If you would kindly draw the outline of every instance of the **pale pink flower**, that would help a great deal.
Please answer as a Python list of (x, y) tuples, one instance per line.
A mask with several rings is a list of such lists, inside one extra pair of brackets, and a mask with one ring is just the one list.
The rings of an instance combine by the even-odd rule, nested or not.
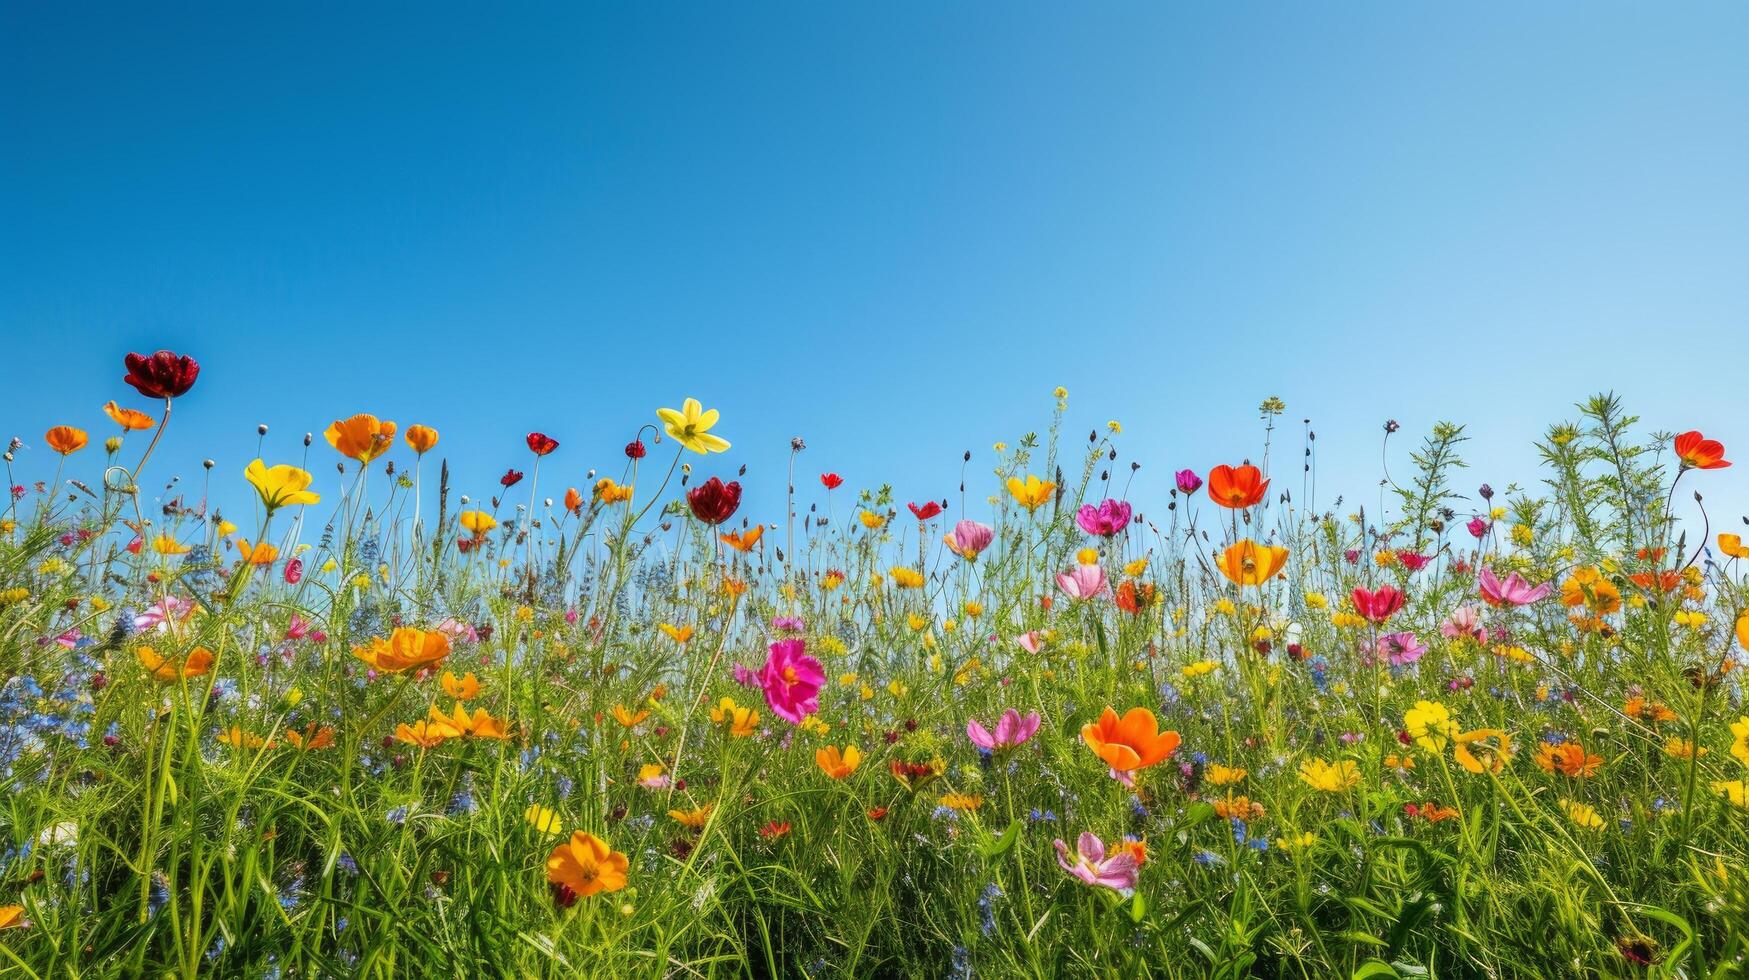
[(1549, 582), (1533, 587), (1515, 571), (1510, 573), (1504, 581), (1500, 580), (1490, 567), (1484, 566), (1478, 571), (1478, 585), (1481, 597), (1491, 605), (1498, 606), (1504, 605), (1521, 606), (1537, 602), (1551, 594), (1554, 586)]
[(1067, 846), (1060, 838), (1052, 842), (1057, 852), (1059, 865), (1068, 873), (1089, 886), (1104, 887), (1125, 892), (1136, 887), (1138, 867), (1134, 854), (1121, 848), (1117, 853), (1108, 857), (1104, 845), (1096, 835), (1083, 831), (1078, 840), (1077, 853), (1072, 860)]
[(1079, 601), (1090, 599), (1103, 593), (1106, 588), (1106, 578), (1102, 567), (1098, 565), (1086, 565), (1078, 564), (1068, 572), (1058, 574), (1056, 578), (1058, 586), (1072, 598)]
[(1015, 709), (1009, 708), (998, 720), (994, 735), (975, 719), (968, 721), (966, 730), (969, 739), (980, 748), (993, 751), (1006, 751), (1025, 743), (1035, 734), (1041, 723), (1041, 716), (1036, 710), (1023, 717)]
[(944, 536), (944, 541), (950, 550), (968, 560), (974, 560), (993, 542), (994, 532), (992, 528), (971, 520), (961, 520), (956, 525), (953, 531)]

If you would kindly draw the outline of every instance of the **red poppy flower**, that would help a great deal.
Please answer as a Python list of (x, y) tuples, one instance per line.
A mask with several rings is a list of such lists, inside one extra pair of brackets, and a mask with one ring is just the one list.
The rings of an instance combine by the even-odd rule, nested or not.
[(160, 350), (148, 356), (129, 352), (123, 360), (128, 371), (123, 380), (147, 397), (157, 399), (171, 399), (186, 393), (194, 385), (201, 367), (193, 358), (164, 350)]
[(687, 492), (687, 499), (694, 516), (708, 525), (719, 525), (733, 516), (739, 506), (742, 488), (738, 482), (732, 481), (726, 484), (716, 477), (712, 478)]
[(934, 501), (930, 501), (921, 506), (914, 503), (908, 504), (908, 507), (918, 521), (926, 521), (940, 515), (943, 511), (943, 506)]
[(1264, 498), (1270, 481), (1262, 477), (1261, 472), (1257, 467), (1248, 464), (1237, 467), (1218, 465), (1211, 470), (1207, 482), (1209, 499), (1218, 505), (1232, 509), (1243, 509), (1257, 504)]
[(759, 830), (760, 836), (770, 839), (782, 837), (790, 832), (792, 825), (788, 822), (780, 822), (773, 820)]
[(529, 449), (537, 456), (545, 456), (557, 449), (559, 445), (558, 441), (540, 432), (529, 432), (526, 438)]
[(524, 475), (521, 471), (517, 471), (513, 469), (507, 469), (506, 473), (500, 478), (500, 483), (507, 488), (512, 486), (521, 481)]
[(646, 448), (640, 440), (634, 440), (626, 445), (624, 451), (626, 456), (631, 459), (642, 459), (646, 454)]
[(1353, 590), (1352, 597), (1356, 612), (1373, 624), (1384, 624), (1389, 618), (1404, 607), (1406, 596), (1391, 585), (1383, 585), (1371, 592), (1358, 587)]
[(1723, 458), (1725, 450), (1722, 444), (1715, 440), (1705, 439), (1699, 431), (1687, 431), (1674, 438), (1674, 449), (1681, 462), (1682, 468), (1715, 469), (1731, 466), (1730, 462)]
[(820, 481), (827, 490), (834, 490), (841, 486), (843, 482), (842, 478), (835, 473), (825, 473), (820, 475)]
[(867, 815), (870, 820), (878, 822), (884, 819), (888, 813), (888, 808), (883, 806), (877, 806), (868, 810)]

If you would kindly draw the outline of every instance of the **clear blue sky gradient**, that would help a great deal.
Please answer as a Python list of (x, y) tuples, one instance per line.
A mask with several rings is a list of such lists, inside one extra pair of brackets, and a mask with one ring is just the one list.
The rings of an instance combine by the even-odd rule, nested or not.
[[(357, 410), (438, 427), (461, 489), (487, 494), (506, 465), (527, 468), (522, 434), (540, 428), (563, 441), (541, 478), (553, 490), (621, 462), (620, 447), (656, 408), (692, 395), (721, 410), (732, 453), (699, 466), (703, 475), (749, 466), (750, 516), (777, 521), (790, 436), (807, 438), (801, 473), (838, 470), (854, 488), (892, 481), (902, 500), (955, 495), (961, 451), (974, 450), (974, 490), (988, 488), (989, 444), (1045, 424), (1054, 385), (1071, 389), (1071, 431), (1122, 419), (1124, 457), (1144, 462), (1133, 496), (1157, 511), (1172, 471), (1258, 455), (1257, 403), (1272, 393), (1287, 400), (1289, 473), (1304, 416), (1319, 430), (1322, 493), (1377, 498), (1379, 423), (1400, 419), (1402, 451), (1438, 417), (1470, 424), (1466, 486), (1537, 478), (1531, 441), (1589, 392), (1613, 387), (1655, 428), (1699, 428), (1726, 441), (1743, 466), (1695, 481), (1734, 518), (1748, 500), (1749, 428), (1741, 389), (1749, 326), (1749, 12), (1743, 3), (1523, 5), (1020, 3), (795, 4), (289, 5), (10, 4), (0, 16), (0, 433), (26, 439), (21, 478), (52, 474), (41, 431), (63, 421), (106, 436), (105, 399), (149, 407), (120, 383), (122, 352), (170, 347), (200, 357), (206, 372), (174, 420), (158, 473), (194, 477), (210, 455), (236, 491), (264, 421), (269, 463), (296, 460), (302, 433)], [(319, 490), (337, 490), (327, 449), (318, 443)]]

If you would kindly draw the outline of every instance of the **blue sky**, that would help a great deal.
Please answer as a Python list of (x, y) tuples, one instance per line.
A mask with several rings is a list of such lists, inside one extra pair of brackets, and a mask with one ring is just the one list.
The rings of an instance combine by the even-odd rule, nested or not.
[[(160, 477), (213, 457), (236, 484), (266, 421), (269, 462), (297, 459), (302, 433), (355, 410), (438, 427), (462, 488), (488, 492), (502, 469), (528, 461), (521, 434), (539, 428), (563, 441), (542, 476), (553, 487), (608, 465), (653, 408), (693, 395), (722, 410), (733, 451), (701, 474), (747, 465), (752, 517), (778, 519), (789, 437), (807, 437), (802, 473), (838, 470), (853, 487), (892, 481), (903, 500), (953, 493), (963, 449), (988, 464), (990, 443), (1045, 424), (1054, 385), (1070, 388), (1072, 431), (1120, 418), (1144, 510), (1161, 499), (1171, 471), (1258, 454), (1257, 403), (1283, 397), (1295, 453), (1301, 417), (1318, 428), (1323, 490), (1377, 498), (1379, 424), (1394, 416), (1415, 439), (1438, 417), (1470, 424), (1468, 485), (1536, 479), (1531, 440), (1589, 392), (1612, 387), (1654, 428), (1700, 428), (1749, 457), (1740, 375), (1749, 339), (1749, 7), (1739, 4), (991, 4), (396, 5), (13, 5), (0, 18), (0, 406), (0, 429), (27, 439), (20, 477), (49, 476), (42, 429), (66, 421), (106, 435), (105, 399), (144, 406), (120, 382), (122, 352), (170, 347), (200, 357), (206, 371), (167, 435)], [(1744, 510), (1741, 468), (1705, 477), (1710, 499)], [(320, 452), (321, 489), (337, 489)]]

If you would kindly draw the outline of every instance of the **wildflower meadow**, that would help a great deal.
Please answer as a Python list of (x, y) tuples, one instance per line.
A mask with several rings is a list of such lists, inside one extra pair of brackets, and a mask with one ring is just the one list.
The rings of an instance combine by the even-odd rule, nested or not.
[[(1337, 496), (1315, 484), (1313, 433), (1292, 434), (1279, 400), (1263, 401), (1255, 439), (1216, 459), (1131, 459), (1121, 424), (1065, 432), (1066, 391), (1037, 430), (939, 462), (945, 497), (918, 501), (834, 475), (834, 447), (791, 443), (787, 471), (741, 473), (720, 463), (737, 421), (679, 392), (615, 445), (573, 445), (559, 420), (531, 419), (525, 445), (452, 445), (434, 425), (312, 408), (310, 436), (260, 431), (259, 458), (169, 486), (198, 460), (166, 459), (158, 437), (201, 404), (197, 356), (128, 353), (109, 404), (63, 406), (68, 422), (10, 445), (0, 548), (0, 971), (16, 976), (427, 977), (1379, 977), (1740, 976), (1749, 941), (1749, 722), (1739, 668), (1749, 644), (1749, 545), (1675, 505), (1737, 476), (1708, 419), (1639, 419), (1609, 394), (1584, 400), (1537, 443), (1543, 466), (1493, 489), (1470, 478), (1461, 424), (1380, 433), (1394, 468)], [(452, 485), (449, 453), (502, 460), (496, 485)], [(1141, 467), (1176, 474), (1161, 500), (1131, 497)]]

